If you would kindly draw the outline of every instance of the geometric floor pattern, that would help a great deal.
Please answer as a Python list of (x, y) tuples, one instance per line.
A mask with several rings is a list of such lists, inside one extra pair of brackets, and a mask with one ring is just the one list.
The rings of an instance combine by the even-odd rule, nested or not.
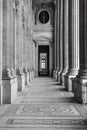
[(40, 77), (42, 78), (35, 78), (29, 86), (26, 86), (26, 87), (23, 92), (18, 93), (18, 97), (17, 98), (14, 102), (13, 104), (5, 105), (1, 106), (0, 109), (0, 130), (87, 130), (87, 105), (78, 104), (74, 99), (73, 93), (65, 91), (64, 86), (59, 85), (58, 83), (53, 80), (55, 79), (50, 78), (46, 78)]

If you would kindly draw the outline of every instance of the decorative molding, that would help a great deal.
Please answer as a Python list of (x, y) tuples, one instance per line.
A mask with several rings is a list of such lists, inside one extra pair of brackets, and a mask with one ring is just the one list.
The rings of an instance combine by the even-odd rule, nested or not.
[(37, 43), (33, 38), (33, 41), (35, 45), (35, 47), (37, 47)]
[(43, 29), (39, 28), (36, 28), (32, 30), (35, 32), (53, 32), (53, 28), (41, 28)]

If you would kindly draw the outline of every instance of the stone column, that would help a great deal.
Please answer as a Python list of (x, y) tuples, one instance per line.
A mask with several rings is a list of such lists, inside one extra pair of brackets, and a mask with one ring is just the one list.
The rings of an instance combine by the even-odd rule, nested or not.
[(74, 81), (73, 79), (74, 94), (75, 99), (79, 102), (82, 103), (87, 103), (87, 0), (79, 0), (79, 3), (76, 3), (76, 4), (79, 9), (79, 14), (80, 12), (79, 18), (80, 16), (79, 21), (80, 25), (79, 32), (80, 36), (79, 34), (80, 38), (78, 39), (80, 39), (79, 44), (80, 42), (79, 50), (80, 48), (80, 67), (78, 75)]
[(3, 37), (2, 39), (3, 33), (3, 29), (2, 31), (3, 27), (2, 29), (3, 23), (3, 2), (2, 1), (4, 0), (0, 0), (0, 105), (2, 105), (2, 95), (3, 97), (2, 92), (3, 94), (2, 87), (2, 49)]
[(60, 38), (59, 43), (59, 65), (58, 78), (58, 82), (60, 82), (60, 75), (62, 71), (63, 65), (63, 0), (60, 0), (60, 16), (59, 20), (60, 18), (59, 25), (59, 30), (60, 36), (59, 40)]
[(72, 78), (75, 78), (78, 73), (79, 65), (79, 9), (78, 4), (79, 6), (79, 0), (71, 0), (69, 3), (69, 69), (67, 75), (65, 77), (65, 86), (66, 90), (71, 91), (72, 91)]
[(28, 1), (27, 0), (23, 0), (23, 7), (22, 5), (23, 13), (23, 71), (25, 75), (25, 85), (26, 85), (30, 84), (28, 82), (29, 73), (28, 72), (28, 55), (27, 54), (28, 50), (27, 52), (28, 46)]
[[(30, 82), (33, 78), (34, 73), (32, 72), (34, 72), (33, 61), (33, 54), (34, 50), (33, 52), (34, 47), (34, 43), (32, 37), (32, 28), (33, 24), (32, 13), (32, 0), (30, 0), (28, 3), (28, 12), (31, 12), (29, 13), (28, 14), (28, 42), (27, 53), (28, 59), (27, 57), (28, 67), (29, 80)], [(32, 68), (31, 65), (31, 61), (32, 63)], [(31, 59), (31, 57), (32, 57), (32, 58)]]
[(58, 0), (57, 3), (57, 27), (56, 28), (57, 32), (56, 36), (57, 34), (57, 39), (56, 44), (57, 42), (56, 49), (57, 54), (56, 59), (57, 69), (57, 73), (58, 75), (59, 67), (59, 47), (60, 37), (60, 33), (59, 35), (60, 31), (59, 32), (60, 24), (60, 1)]
[(56, 0), (54, 2), (54, 40), (53, 38), (54, 42), (54, 70), (53, 75), (54, 79), (57, 79), (57, 4)]
[(15, 28), (16, 32), (16, 72), (18, 80), (18, 91), (23, 91), (23, 90), (25, 86), (25, 77), (23, 73), (23, 30), (22, 17), (23, 13), (22, 15), (22, 1), (20, 0), (21, 1), (17, 0), (15, 1), (16, 9), (16, 30)]
[(61, 75), (61, 84), (64, 85), (64, 77), (68, 71), (68, 49), (69, 39), (68, 35), (69, 37), (69, 0), (64, 0), (64, 34), (63, 39), (64, 37), (63, 46), (63, 67)]
[(12, 33), (13, 35), (13, 31), (14, 31), (12, 26), (13, 24), (12, 16), (13, 14), (14, 2), (12, 1), (7, 0), (3, 0), (3, 70), (2, 77), (3, 81), (2, 79), (3, 83), (3, 101), (4, 105), (6, 103), (12, 103), (15, 99), (17, 95), (17, 84), (16, 80), (17, 82), (15, 75), (13, 75), (13, 71), (12, 67), (15, 66), (15, 61), (14, 63), (15, 58), (13, 61), (12, 57), (14, 56), (15, 51), (15, 47), (13, 47), (13, 40), (14, 40), (12, 35), (9, 35)]

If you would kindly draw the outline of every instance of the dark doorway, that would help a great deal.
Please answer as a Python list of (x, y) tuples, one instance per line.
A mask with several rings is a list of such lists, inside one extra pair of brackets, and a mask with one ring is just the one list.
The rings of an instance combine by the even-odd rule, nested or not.
[(39, 46), (38, 51), (38, 70), (39, 76), (49, 76), (49, 46), (45, 46), (41, 45), (43, 46)]

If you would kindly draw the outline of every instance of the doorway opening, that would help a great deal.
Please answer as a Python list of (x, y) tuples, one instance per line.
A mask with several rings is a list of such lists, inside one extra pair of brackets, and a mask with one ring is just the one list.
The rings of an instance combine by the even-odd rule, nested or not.
[(49, 76), (49, 46), (47, 45), (39, 45), (38, 48), (38, 75), (41, 76)]

